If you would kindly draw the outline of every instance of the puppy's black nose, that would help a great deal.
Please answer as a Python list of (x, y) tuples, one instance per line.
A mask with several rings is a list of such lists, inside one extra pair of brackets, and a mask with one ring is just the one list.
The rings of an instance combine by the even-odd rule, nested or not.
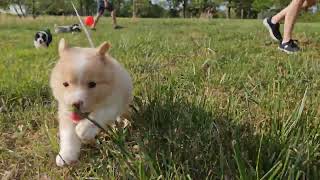
[(79, 101), (72, 104), (72, 106), (78, 110), (79, 110), (81, 106), (83, 103), (83, 101)]

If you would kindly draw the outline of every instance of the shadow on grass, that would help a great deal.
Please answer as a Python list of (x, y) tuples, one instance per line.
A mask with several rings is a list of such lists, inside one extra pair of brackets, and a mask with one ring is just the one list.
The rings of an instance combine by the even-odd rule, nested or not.
[[(293, 177), (298, 178), (310, 178), (318, 176), (319, 156), (314, 153), (310, 156), (309, 151), (304, 151), (303, 146), (312, 143), (311, 149), (316, 150), (318, 142), (311, 139), (307, 140), (301, 133), (299, 129), (307, 129), (306, 124), (294, 123), (294, 118), (288, 121), (288, 125), (285, 121), (280, 129), (273, 129), (269, 127), (265, 131), (263, 136), (251, 125), (254, 123), (245, 123), (237, 122), (225, 116), (216, 113), (215, 107), (208, 108), (205, 102), (195, 103), (187, 103), (184, 98), (168, 97), (162, 97), (160, 98), (138, 103), (139, 111), (134, 116), (134, 125), (133, 130), (130, 134), (143, 143), (143, 150), (153, 166), (154, 171), (150, 175), (159, 174), (166, 178), (179, 177), (192, 177), (192, 179), (212, 179), (216, 178), (231, 179), (238, 178), (242, 179), (285, 178)], [(283, 136), (281, 129), (284, 131), (288, 127), (295, 128), (290, 132), (290, 136)], [(307, 158), (313, 157), (311, 162)], [(313, 132), (305, 132), (310, 135)], [(293, 153), (294, 149), (299, 152)], [(295, 111), (292, 116), (295, 117)]]
[[(152, 100), (145, 104), (141, 103), (139, 111), (134, 117), (134, 131), (138, 131), (139, 137), (144, 144), (145, 150), (152, 160), (159, 174), (164, 175), (169, 178), (173, 175), (189, 175), (194, 178), (219, 177), (236, 177), (238, 173), (238, 166), (234, 155), (241, 156), (239, 163), (247, 168), (247, 165), (252, 165), (258, 153), (260, 136), (255, 135), (253, 127), (247, 124), (236, 123), (232, 120), (214, 113), (214, 109), (210, 112), (204, 109), (205, 103), (197, 104), (192, 104), (179, 99), (172, 98), (165, 101), (158, 99)], [(235, 152), (235, 145), (242, 152)], [(242, 160), (248, 160), (246, 163)]]

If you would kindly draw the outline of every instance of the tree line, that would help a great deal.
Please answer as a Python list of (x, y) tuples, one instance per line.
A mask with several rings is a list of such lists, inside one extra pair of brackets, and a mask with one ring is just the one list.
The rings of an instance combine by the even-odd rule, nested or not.
[[(290, 0), (152, 0), (112, 0), (118, 16), (127, 17), (149, 17), (153, 18), (162, 17), (219, 17), (217, 16), (229, 18), (235, 17), (236, 18), (256, 18), (259, 13), (280, 9), (292, 1)], [(35, 18), (40, 15), (74, 15), (74, 11), (71, 4), (71, 0), (0, 0), (0, 8), (5, 9), (11, 5), (17, 13), (18, 12), (19, 17), (27, 16), (26, 14), (31, 15)], [(84, 16), (88, 15), (92, 15), (96, 13), (96, 0), (72, 0), (77, 7), (80, 14)], [(25, 8), (26, 12), (22, 11), (22, 8)]]

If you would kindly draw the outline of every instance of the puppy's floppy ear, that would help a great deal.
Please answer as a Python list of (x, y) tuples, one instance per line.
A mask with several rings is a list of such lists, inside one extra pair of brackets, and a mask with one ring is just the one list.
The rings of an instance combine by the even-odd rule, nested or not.
[(101, 55), (105, 55), (107, 53), (111, 46), (109, 43), (105, 42), (103, 42), (97, 49), (99, 54)]
[(60, 56), (62, 53), (63, 52), (68, 48), (68, 44), (66, 42), (64, 38), (62, 38), (59, 43), (59, 47), (58, 48)]

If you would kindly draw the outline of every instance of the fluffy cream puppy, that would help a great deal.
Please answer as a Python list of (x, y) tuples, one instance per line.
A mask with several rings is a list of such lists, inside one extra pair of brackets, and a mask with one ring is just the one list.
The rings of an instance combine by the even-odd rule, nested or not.
[(100, 129), (93, 124), (88, 120), (83, 118), (71, 109), (75, 108), (84, 113), (88, 113), (90, 118), (94, 119), (98, 123), (103, 126), (113, 123), (120, 115), (126, 111), (131, 100), (132, 86), (132, 82), (129, 73), (113, 58), (107, 53), (110, 47), (108, 43), (104, 42), (97, 48), (91, 48), (69, 47), (65, 40), (61, 39), (59, 45), (59, 59), (51, 73), (50, 85), (54, 96), (58, 103), (59, 132), (60, 138), (60, 154), (63, 159), (57, 154), (56, 161), (57, 165), (60, 166), (77, 162), (80, 152), (81, 142), (87, 142), (93, 140), (100, 130)]

